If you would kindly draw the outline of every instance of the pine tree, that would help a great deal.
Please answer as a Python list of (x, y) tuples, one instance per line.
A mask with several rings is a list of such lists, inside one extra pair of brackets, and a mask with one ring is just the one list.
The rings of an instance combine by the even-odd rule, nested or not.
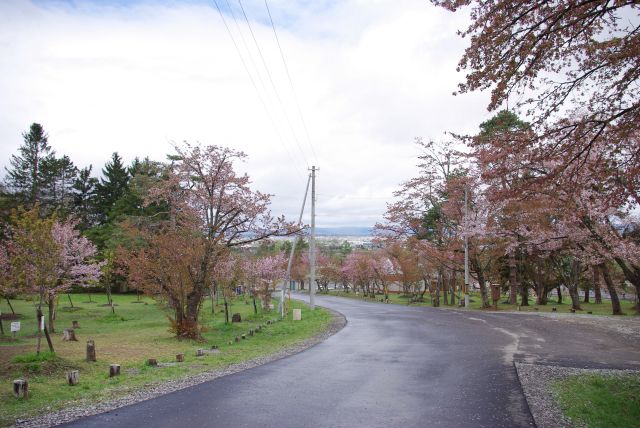
[(81, 230), (84, 230), (91, 226), (93, 222), (94, 212), (93, 207), (96, 197), (96, 187), (98, 183), (98, 179), (91, 177), (92, 167), (91, 165), (80, 170), (73, 184), (73, 190), (74, 210), (80, 221), (79, 226)]
[(68, 156), (65, 155), (60, 158), (52, 158), (44, 163), (45, 177), (43, 191), (45, 202), (51, 205), (56, 209), (65, 212), (70, 211), (73, 206), (73, 185), (79, 170), (73, 163)]
[(129, 173), (123, 164), (122, 159), (115, 151), (110, 160), (102, 170), (103, 177), (96, 186), (96, 205), (97, 211), (103, 223), (109, 219), (112, 210), (117, 202), (126, 192), (130, 177)]
[(41, 125), (37, 123), (33, 123), (30, 127), (29, 133), (22, 133), (24, 144), (19, 148), (20, 156), (12, 155), (10, 162), (10, 169), (6, 169), (7, 173), (6, 183), (11, 190), (18, 195), (23, 202), (33, 205), (42, 199), (42, 191), (45, 186), (49, 168), (54, 157), (55, 153), (48, 144), (48, 136)]

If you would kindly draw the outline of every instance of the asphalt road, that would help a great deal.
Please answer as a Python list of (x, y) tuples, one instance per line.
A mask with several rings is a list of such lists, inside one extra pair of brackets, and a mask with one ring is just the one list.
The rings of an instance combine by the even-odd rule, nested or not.
[(387, 305), (334, 297), (317, 297), (317, 303), (340, 312), (349, 320), (347, 326), (329, 339), (301, 353), (255, 368), (66, 425), (77, 427), (297, 427), (516, 427), (535, 426), (522, 392), (513, 363), (519, 361), (585, 367), (640, 368), (640, 348), (637, 343), (596, 327), (569, 324), (550, 318), (535, 315), (482, 313)]

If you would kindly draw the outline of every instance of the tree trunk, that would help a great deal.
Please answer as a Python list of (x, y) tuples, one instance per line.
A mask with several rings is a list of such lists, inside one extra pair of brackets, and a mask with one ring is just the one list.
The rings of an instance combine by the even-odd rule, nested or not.
[(37, 330), (38, 332), (37, 337), (36, 350), (36, 354), (39, 355), (41, 350), (41, 347), (42, 329), (40, 328), (41, 324), (41, 320), (43, 316), (42, 309), (39, 307), (36, 308), (37, 316)]
[(529, 306), (529, 293), (528, 286), (524, 285), (520, 285), (521, 299), (521, 306)]
[(224, 309), (225, 313), (225, 324), (229, 324), (229, 311), (227, 299), (223, 292)]
[(578, 292), (578, 288), (577, 284), (573, 283), (575, 284), (568, 284), (567, 287), (569, 291), (570, 297), (572, 301), (572, 309), (577, 310), (582, 310), (581, 306), (580, 305), (580, 301)]
[(592, 266), (593, 282), (594, 291), (595, 297), (595, 303), (598, 304), (602, 304), (601, 283), (600, 285), (599, 268), (596, 266)]
[(508, 254), (509, 279), (510, 291), (509, 303), (512, 305), (517, 305), (517, 296), (519, 289), (519, 285), (517, 281), (517, 268), (515, 256), (514, 254)]
[[(482, 269), (478, 260), (476, 257), (472, 257), (471, 262), (472, 266), (476, 273), (480, 289), (481, 296), (482, 302), (482, 308), (486, 309), (490, 307), (489, 298), (483, 269)], [(465, 291), (468, 293), (468, 290)]]
[(563, 302), (563, 298), (561, 288), (561, 286), (557, 286), (559, 287), (556, 287), (557, 293), (557, 302), (558, 304), (562, 304)]
[(432, 300), (432, 304), (435, 308), (440, 306), (440, 291), (442, 284), (442, 269), (438, 269), (438, 275), (435, 288), (435, 295), (433, 299)]
[(9, 298), (7, 296), (5, 299), (13, 315), (14, 314), (15, 316), (15, 311), (11, 303)]
[(54, 321), (55, 307), (55, 300), (54, 298), (50, 298), (48, 302), (48, 316), (49, 322), (48, 329), (49, 333), (55, 333)]
[(68, 299), (70, 302), (71, 308), (75, 307), (74, 306), (71, 296), (71, 294), (69, 293), (67, 293)]
[(608, 267), (605, 263), (601, 263), (599, 266), (600, 271), (604, 280), (606, 286), (610, 295), (612, 306), (612, 311), (613, 315), (621, 315), (623, 314), (617, 292), (614, 285), (610, 275)]
[(615, 258), (616, 263), (620, 266), (624, 274), (626, 279), (635, 287), (636, 291), (636, 304), (634, 308), (636, 312), (640, 313), (640, 266), (632, 264), (630, 268), (623, 260), (619, 258)]
[(257, 314), (258, 312), (257, 309), (257, 305), (256, 300), (255, 293), (253, 293), (253, 296), (252, 301), (253, 299), (254, 314), (258, 315)]

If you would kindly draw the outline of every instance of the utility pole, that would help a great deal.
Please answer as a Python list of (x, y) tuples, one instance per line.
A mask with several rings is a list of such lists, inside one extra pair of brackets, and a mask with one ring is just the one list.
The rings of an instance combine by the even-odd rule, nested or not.
[(465, 291), (464, 300), (465, 308), (469, 308), (469, 258), (467, 228), (468, 202), (468, 190), (465, 184), (464, 195), (464, 218), (463, 222), (465, 230), (464, 241), (464, 279)]
[(310, 298), (309, 303), (311, 311), (315, 309), (315, 274), (316, 264), (315, 241), (315, 178), (315, 174), (317, 170), (315, 166), (312, 166), (311, 171), (311, 186), (312, 190), (311, 197), (311, 230), (309, 255), (310, 261), (310, 275), (309, 294)]
[[(291, 275), (292, 263), (297, 242), (297, 237), (294, 237), (291, 250), (290, 252), (285, 279), (282, 289), (281, 296), (281, 316), (284, 317), (285, 315), (284, 301), (285, 297), (285, 288), (291, 279)], [(311, 175), (309, 175), (305, 190), (305, 192), (299, 217), (298, 221), (298, 225), (301, 225), (303, 215), (308, 193), (310, 181), (311, 181)]]

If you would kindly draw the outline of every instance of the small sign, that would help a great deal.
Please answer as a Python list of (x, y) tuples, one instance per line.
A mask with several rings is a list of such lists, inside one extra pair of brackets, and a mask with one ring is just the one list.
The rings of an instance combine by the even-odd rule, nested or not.
[(21, 322), (17, 321), (19, 322), (11, 322), (11, 332), (16, 332), (20, 331), (21, 327)]

